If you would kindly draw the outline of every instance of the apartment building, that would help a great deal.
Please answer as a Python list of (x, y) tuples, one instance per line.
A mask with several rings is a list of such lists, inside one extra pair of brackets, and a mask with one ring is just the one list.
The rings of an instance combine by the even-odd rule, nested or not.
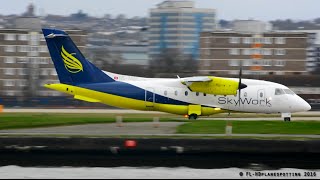
[(308, 33), (300, 32), (263, 32), (258, 34), (249, 32), (245, 33), (226, 31), (220, 32), (205, 32), (201, 33), (200, 42), (200, 62), (199, 71), (201, 74), (224, 75), (235, 75), (239, 73), (240, 66), (242, 66), (244, 75), (272, 75), (309, 74), (306, 67), (307, 63), (307, 49), (309, 45)]
[[(9, 96), (58, 96), (62, 94), (44, 88), (43, 85), (47, 83), (58, 83), (58, 78), (49, 54), (45, 40), (41, 31), (26, 29), (0, 29), (0, 96), (4, 97)], [(71, 37), (83, 53), (84, 53), (86, 41), (86, 32), (79, 30), (67, 30), (67, 32)]]

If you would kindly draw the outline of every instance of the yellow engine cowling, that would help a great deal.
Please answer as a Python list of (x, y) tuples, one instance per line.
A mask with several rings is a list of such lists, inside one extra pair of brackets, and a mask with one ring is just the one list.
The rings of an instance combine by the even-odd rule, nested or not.
[(209, 76), (210, 79), (212, 79), (212, 81), (204, 82), (195, 82), (191, 83), (188, 87), (193, 91), (196, 92), (200, 92), (209, 94), (220, 95), (235, 95), (237, 94), (238, 86), (238, 82), (233, 80), (224, 78)]

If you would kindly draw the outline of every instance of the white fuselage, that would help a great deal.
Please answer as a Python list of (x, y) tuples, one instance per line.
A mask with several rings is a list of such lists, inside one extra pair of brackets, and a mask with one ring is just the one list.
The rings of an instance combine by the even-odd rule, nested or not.
[[(193, 92), (190, 91), (187, 86), (181, 83), (181, 79), (149, 78), (145, 78), (121, 75), (107, 72), (104, 72), (118, 81), (122, 81), (162, 96), (177, 100), (194, 104), (198, 104), (205, 106), (219, 108), (227, 110), (243, 112), (266, 113), (287, 113), (307, 111), (311, 109), (310, 105), (300, 97), (292, 92), (288, 87), (277, 83), (260, 80), (242, 79), (242, 83), (247, 85), (247, 87), (241, 90), (241, 96), (239, 99), (239, 89), (236, 96), (232, 95), (222, 96), (224, 95), (215, 95)], [(239, 79), (229, 78), (233, 80), (237, 81)], [(277, 90), (281, 93), (276, 93)]]

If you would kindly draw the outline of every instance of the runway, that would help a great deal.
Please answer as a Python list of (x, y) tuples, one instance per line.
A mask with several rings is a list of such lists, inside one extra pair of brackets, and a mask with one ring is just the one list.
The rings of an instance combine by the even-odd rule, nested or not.
[(179, 134), (175, 133), (177, 126), (184, 124), (186, 122), (163, 122), (159, 123), (147, 122), (139, 123), (122, 123), (120, 127), (119, 124), (115, 123), (105, 124), (91, 124), (83, 125), (61, 126), (56, 127), (36, 128), (21, 129), (7, 130), (0, 130), (0, 136), (13, 135), (18, 135), (22, 136), (26, 135), (33, 136), (31, 135), (44, 136), (59, 136), (71, 136), (69, 135), (78, 136), (101, 136), (99, 137), (108, 136), (127, 136), (150, 137), (162, 137), (166, 138), (173, 137), (256, 137), (271, 138), (280, 137), (303, 138), (313, 138), (320, 139), (320, 135), (293, 134), (233, 134), (229, 135), (225, 134)]

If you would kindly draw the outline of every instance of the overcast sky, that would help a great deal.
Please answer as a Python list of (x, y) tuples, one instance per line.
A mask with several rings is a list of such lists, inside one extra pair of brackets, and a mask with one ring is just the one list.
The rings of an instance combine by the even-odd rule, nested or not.
[[(239, 19), (255, 19), (267, 21), (271, 20), (282, 19), (309, 20), (320, 17), (320, 0), (194, 0), (196, 8), (209, 8), (216, 9), (218, 19), (224, 19), (228, 20)], [(129, 17), (137, 16), (144, 17), (148, 16), (150, 8), (155, 8), (157, 4), (164, 0), (1, 0), (2, 2), (0, 8), (0, 14), (6, 15), (13, 14), (20, 14), (25, 12), (27, 6), (32, 2), (35, 6), (35, 11), (37, 15), (55, 14), (58, 15), (69, 15), (77, 12), (81, 10), (85, 13), (87, 13), (91, 16), (101, 17), (105, 14), (117, 15), (122, 13)]]

